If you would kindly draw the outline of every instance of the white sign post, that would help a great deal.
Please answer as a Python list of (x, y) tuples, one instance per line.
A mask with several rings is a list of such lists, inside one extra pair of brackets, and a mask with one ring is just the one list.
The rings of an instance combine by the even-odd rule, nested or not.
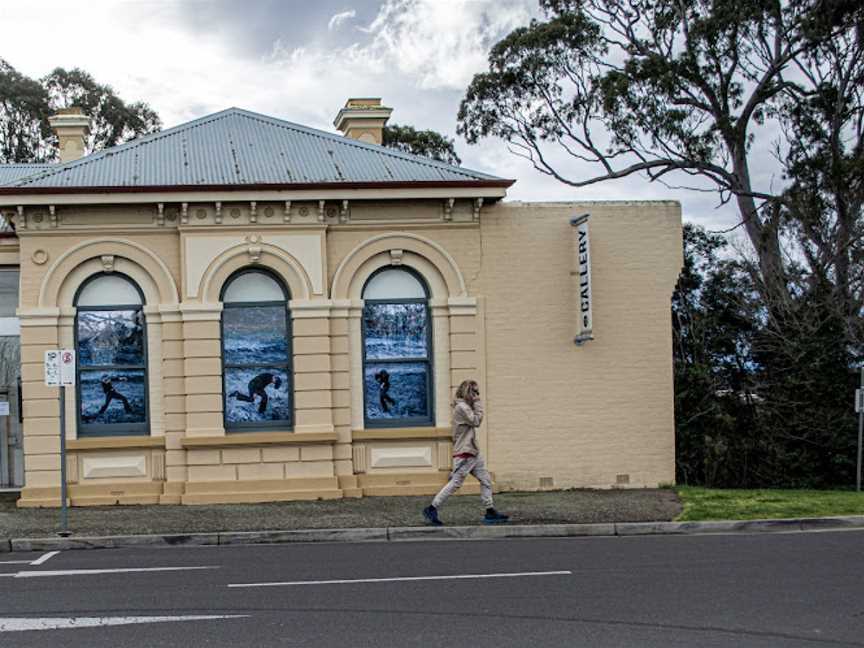
[(864, 367), (861, 368), (861, 388), (856, 389), (855, 398), (855, 408), (859, 416), (857, 447), (856, 482), (856, 491), (861, 492), (862, 468), (862, 437), (864, 437)]
[(59, 534), (64, 537), (69, 535), (68, 524), (67, 490), (66, 459), (66, 416), (65, 407), (66, 385), (75, 385), (75, 351), (70, 349), (45, 351), (45, 385), (50, 386), (56, 386), (60, 388), (60, 459), (61, 481), (61, 530)]
[(576, 249), (578, 273), (578, 300), (579, 306), (578, 313), (579, 321), (578, 332), (574, 339), (575, 344), (580, 346), (593, 339), (591, 265), (589, 213), (581, 216), (572, 218), (570, 222), (576, 229)]

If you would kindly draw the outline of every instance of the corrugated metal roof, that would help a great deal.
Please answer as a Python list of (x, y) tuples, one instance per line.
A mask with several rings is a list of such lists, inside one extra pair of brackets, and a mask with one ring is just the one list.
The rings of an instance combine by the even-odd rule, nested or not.
[(497, 177), (393, 150), (236, 108), (232, 108), (60, 165), (51, 165), (11, 181), (4, 189), (17, 188), (32, 189), (45, 188), (217, 186), (366, 183), (505, 181)]
[(10, 184), (36, 172), (41, 170), (50, 168), (55, 165), (49, 164), (0, 164), (0, 186)]

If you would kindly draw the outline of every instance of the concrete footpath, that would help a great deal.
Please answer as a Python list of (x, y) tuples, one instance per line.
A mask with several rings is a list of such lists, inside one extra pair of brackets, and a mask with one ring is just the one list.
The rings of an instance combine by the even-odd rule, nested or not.
[(0, 552), (109, 548), (143, 546), (184, 546), (313, 542), (373, 542), (593, 536), (620, 536), (677, 534), (790, 532), (843, 529), (864, 529), (864, 516), (765, 520), (692, 522), (672, 522), (682, 508), (674, 491), (665, 489), (600, 491), (585, 490), (535, 493), (505, 493), (496, 495), (496, 507), (512, 516), (511, 524), (485, 527), (481, 522), (481, 510), (476, 496), (453, 497), (441, 513), (446, 527), (424, 527), (420, 512), (428, 497), (396, 497), (347, 500), (211, 506), (120, 506), (69, 509), (71, 537), (59, 537), (59, 511), (55, 509), (16, 509), (12, 497), (0, 498)]

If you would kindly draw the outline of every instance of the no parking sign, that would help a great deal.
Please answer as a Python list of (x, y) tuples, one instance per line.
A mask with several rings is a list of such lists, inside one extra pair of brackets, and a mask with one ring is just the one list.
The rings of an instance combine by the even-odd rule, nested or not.
[(60, 381), (61, 385), (74, 385), (76, 376), (75, 367), (75, 351), (70, 349), (63, 349), (60, 353)]

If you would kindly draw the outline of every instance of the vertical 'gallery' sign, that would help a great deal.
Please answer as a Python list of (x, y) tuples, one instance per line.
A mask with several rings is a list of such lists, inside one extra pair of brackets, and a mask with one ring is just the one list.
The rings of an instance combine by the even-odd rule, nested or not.
[(570, 222), (574, 229), (575, 238), (574, 243), (575, 261), (572, 273), (576, 281), (578, 312), (578, 323), (576, 335), (574, 341), (577, 345), (581, 345), (593, 338), (592, 304), (591, 262), (589, 219), (589, 213), (572, 218)]

